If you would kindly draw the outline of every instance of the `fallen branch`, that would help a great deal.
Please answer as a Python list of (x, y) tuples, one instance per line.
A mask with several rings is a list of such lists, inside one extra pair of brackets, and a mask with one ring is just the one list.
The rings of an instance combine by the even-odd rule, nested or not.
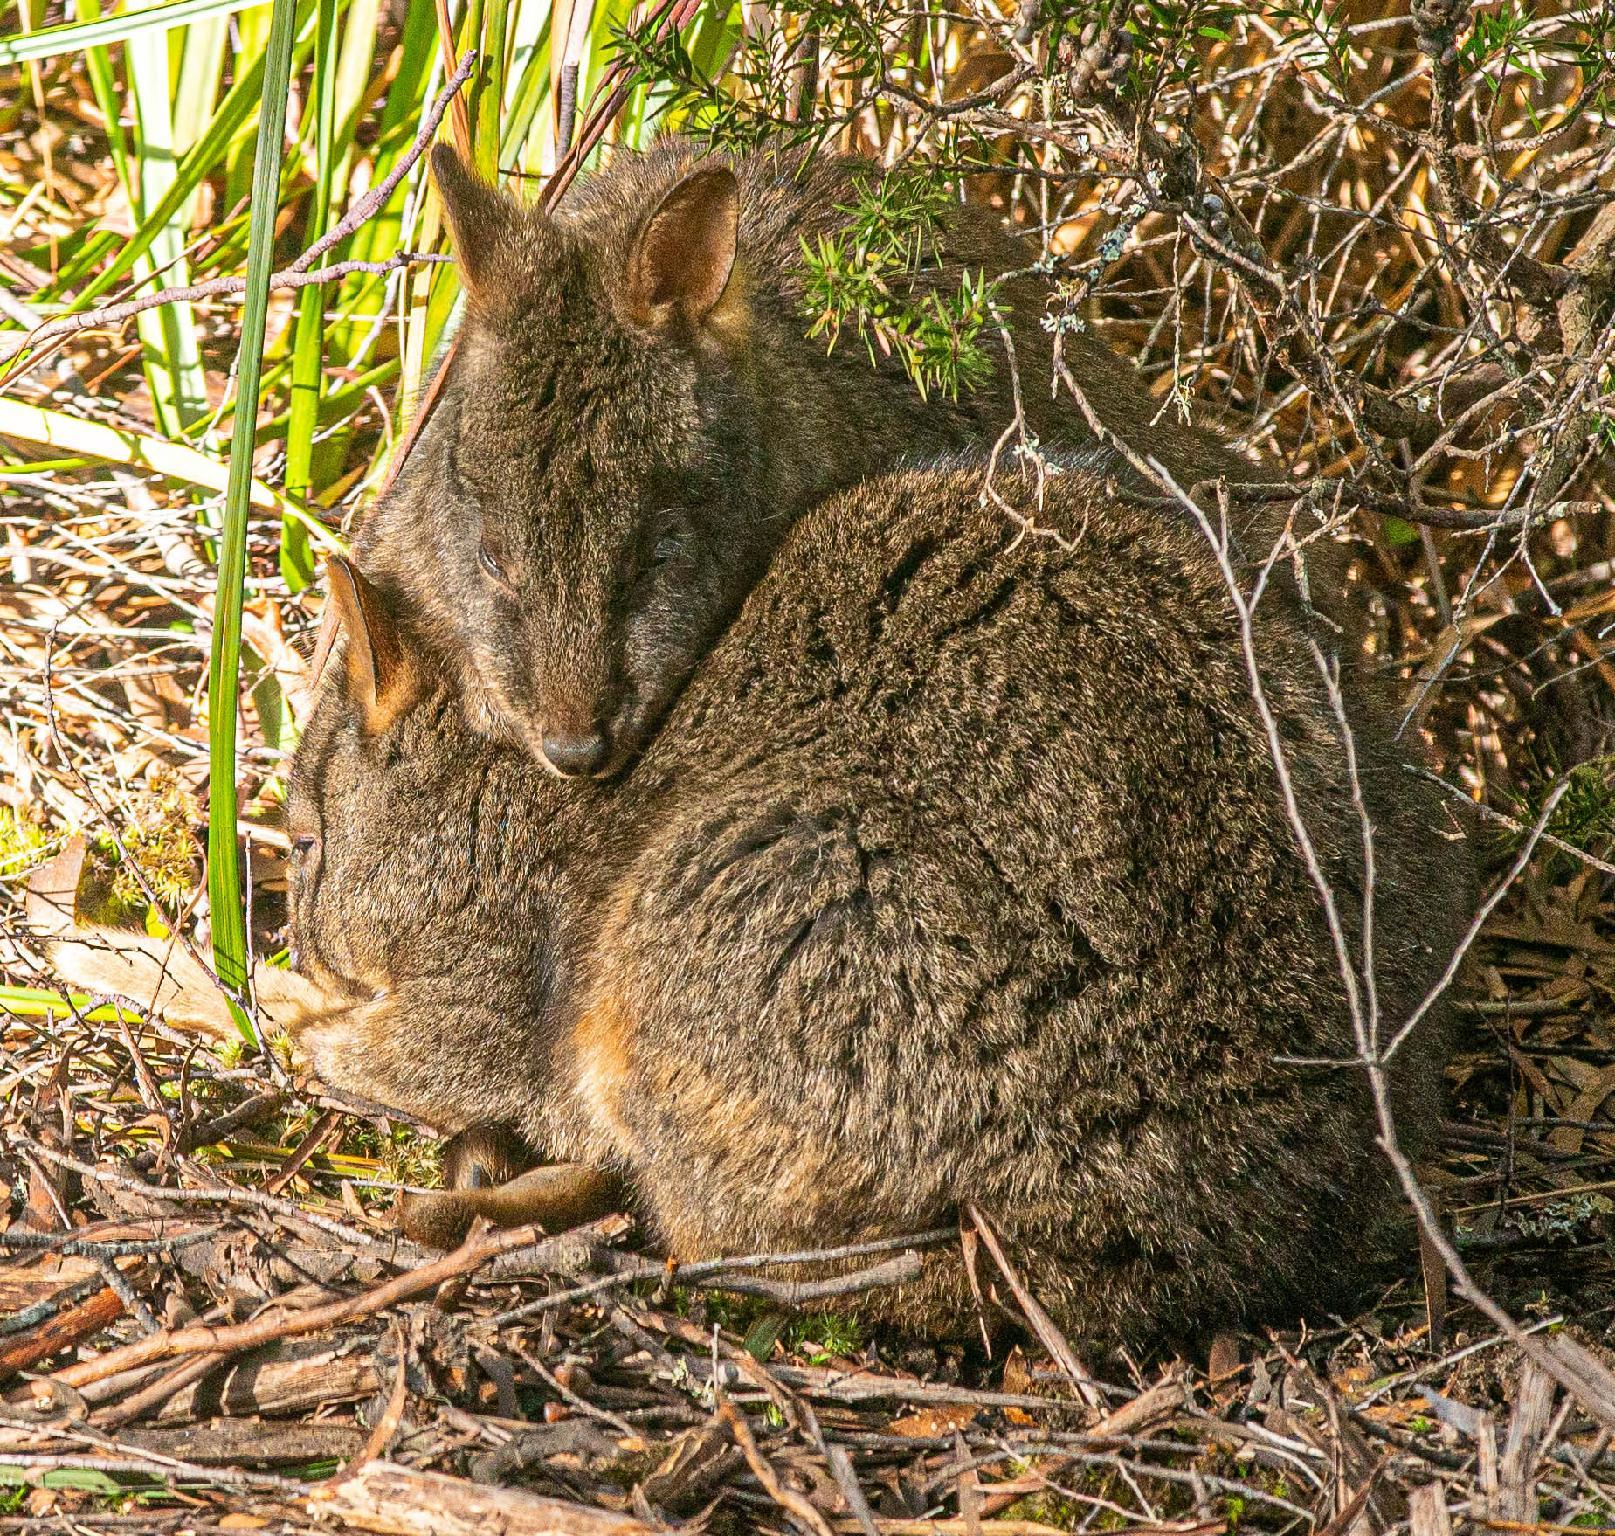
[(482, 1536), (491, 1531), (501, 1536), (656, 1536), (656, 1528), (630, 1516), (603, 1511), (510, 1488), (487, 1487), (434, 1472), (419, 1471), (388, 1462), (371, 1461), (349, 1476), (316, 1486), (309, 1493), (306, 1506), (310, 1515), (386, 1536)]
[(79, 1305), (0, 1347), (0, 1382), (98, 1333), (123, 1314), (123, 1302), (112, 1288), (108, 1287), (97, 1292)]
[(287, 1314), (271, 1314), (243, 1324), (224, 1327), (200, 1326), (164, 1331), (56, 1373), (55, 1380), (74, 1388), (159, 1360), (204, 1352), (224, 1356), (282, 1339), (296, 1337), (348, 1323), (434, 1290), (448, 1280), (471, 1274), (496, 1257), (523, 1248), (544, 1248), (548, 1242), (537, 1227), (525, 1227), (491, 1234), (357, 1296)]
[[(64, 316), (45, 323), (24, 335), (0, 334), (0, 361), (6, 361), (22, 352), (92, 328), (117, 325), (140, 314), (164, 306), (244, 293), (247, 279), (229, 275), (172, 288)], [(308, 272), (290, 268), (270, 274), (270, 288), (289, 290), (336, 281), (355, 273), (386, 274), (413, 263), (446, 263), (452, 259), (443, 255), (401, 252), (380, 261), (351, 260)]]

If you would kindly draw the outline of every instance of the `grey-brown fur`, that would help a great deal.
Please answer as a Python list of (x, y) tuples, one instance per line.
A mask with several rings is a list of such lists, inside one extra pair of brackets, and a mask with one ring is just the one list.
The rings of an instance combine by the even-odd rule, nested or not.
[[(1355, 1282), (1371, 1236), (1397, 1212), (1358, 1069), (1281, 1066), (1276, 1056), (1351, 1058), (1355, 1049), (1319, 899), (1299, 858), (1250, 691), (1229, 599), (1203, 539), (1177, 518), (1116, 503), (1096, 470), (1074, 468), (1054, 482), (1043, 516), (1073, 541), (1019, 537), (966, 469), (893, 475), (834, 498), (803, 519), (638, 764), (615, 784), (556, 784), (521, 750), (467, 728), (453, 689), (405, 646), (382, 680), (390, 705), (375, 710), (365, 674), (328, 686), (299, 751), (292, 783), (293, 832), (308, 838), (293, 878), (295, 932), (304, 969), (357, 1002), (303, 1037), (323, 1077), (444, 1125), (507, 1122), (551, 1156), (622, 1168), (661, 1237), (679, 1257), (806, 1246), (937, 1226), (969, 1200), (985, 1208), (1053, 1316), (1081, 1342), (1098, 1345), (1326, 1305)], [(1375, 915), (1379, 1007), (1389, 1026), (1403, 1020), (1442, 967), (1471, 904), (1468, 849), (1359, 699), (1356, 748), (1377, 831)], [(1361, 841), (1338, 731), (1297, 623), (1276, 608), (1259, 624), (1258, 651), (1302, 805), (1356, 946), (1361, 912)], [(1437, 1008), (1395, 1061), (1403, 1136), (1417, 1154), (1437, 1116), (1445, 1011)], [(970, 1327), (970, 1295), (951, 1253), (889, 1305), (904, 1322)]]
[[(406, 595), (424, 630), (480, 706), (479, 723), (523, 743), (560, 772), (611, 773), (644, 744), (692, 667), (734, 613), (794, 518), (827, 493), (892, 467), (970, 445), (983, 453), (1014, 418), (1010, 371), (997, 335), (983, 337), (993, 375), (980, 389), (922, 400), (896, 359), (872, 366), (862, 341), (846, 336), (833, 351), (805, 334), (801, 245), (841, 226), (864, 161), (760, 152), (729, 163), (673, 137), (578, 184), (554, 218), (476, 185), (446, 149), (433, 162), (457, 236), (468, 311), (444, 394), (399, 483), (362, 526), (356, 547), (365, 570), (386, 589)], [(1066, 360), (1109, 426), (1158, 455), (1184, 485), (1242, 468), (1212, 437), (1185, 428), (1148, 396), (1134, 370), (1085, 333), (1066, 337)], [(1040, 324), (1047, 288), (1024, 276), (1003, 288), (1031, 429), (1048, 446), (1092, 440), (1071, 399), (1050, 400), (1051, 340)], [(960, 207), (942, 235), (941, 262), (924, 281), (954, 293), (965, 270), (992, 276), (1027, 268), (1034, 253), (983, 210)], [(732, 269), (724, 263), (727, 204), (698, 198), (647, 255), (655, 212), (701, 176), (732, 164), (738, 199)]]

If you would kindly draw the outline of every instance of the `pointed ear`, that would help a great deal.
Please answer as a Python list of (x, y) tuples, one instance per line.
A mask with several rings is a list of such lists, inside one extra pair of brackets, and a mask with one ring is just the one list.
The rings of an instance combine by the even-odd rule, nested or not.
[(490, 286), (499, 257), (522, 221), (522, 210), (512, 197), (482, 181), (448, 144), (436, 144), (430, 157), (433, 178), (443, 205), (455, 249), (458, 269), (469, 299), (478, 304), (490, 297)]
[(670, 190), (644, 224), (630, 254), (627, 272), (627, 296), (631, 312), (641, 323), (658, 326), (676, 314), (693, 327), (707, 317), (722, 298), (734, 266), (738, 239), (739, 193), (735, 174), (726, 167), (712, 167), (692, 172)]
[(359, 712), (365, 733), (375, 736), (387, 728), (413, 704), (419, 693), (419, 675), (378, 593), (350, 562), (335, 555), (327, 563), (329, 599), (346, 634), (345, 665), (348, 696)]

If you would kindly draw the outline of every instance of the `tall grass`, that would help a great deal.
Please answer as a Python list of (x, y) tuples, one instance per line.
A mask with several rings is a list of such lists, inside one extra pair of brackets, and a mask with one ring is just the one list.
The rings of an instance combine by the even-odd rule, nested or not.
[[(114, 185), (102, 217), (77, 217), (65, 180), (43, 188), (52, 216), (28, 221), (50, 237), (16, 251), (3, 278), (11, 300), (0, 309), (0, 457), (24, 468), (112, 463), (160, 477), (194, 506), (198, 546), (215, 565), (207, 713), (210, 746), (208, 888), (214, 958), (222, 979), (240, 993), (249, 974), (244, 871), (237, 835), (238, 711), (249, 693), (270, 744), (291, 745), (292, 724), (266, 659), (243, 641), (243, 606), (270, 589), (295, 593), (315, 580), (318, 555), (388, 474), (410, 412), (452, 325), (459, 291), (452, 266), (409, 259), (441, 248), (441, 217), (423, 172), (406, 175), (383, 205), (317, 260), (391, 267), (279, 293), (270, 274), (289, 265), (418, 149), (419, 126), (456, 61), (475, 50), (477, 66), (444, 126), (488, 177), (543, 177), (559, 160), (557, 101), (564, 80), (581, 108), (613, 59), (616, 34), (634, 22), (631, 0), (526, 0), (280, 0), (254, 6), (241, 0), (65, 0), (60, 8), (19, 0), (20, 27), (0, 39), (0, 137), (22, 100), (65, 102), (87, 130), (82, 162), (110, 167)], [(246, 274), (241, 302), (168, 303), (140, 314), (113, 346), (143, 380), (150, 413), (145, 431), (96, 420), (77, 401), (5, 398), (6, 385), (37, 381), (59, 342), (30, 342), (36, 325), (145, 293)], [(739, 36), (739, 4), (713, 0), (700, 22), (702, 52), (718, 62)], [(637, 140), (655, 130), (658, 109), (641, 90), (614, 126), (614, 137)]]

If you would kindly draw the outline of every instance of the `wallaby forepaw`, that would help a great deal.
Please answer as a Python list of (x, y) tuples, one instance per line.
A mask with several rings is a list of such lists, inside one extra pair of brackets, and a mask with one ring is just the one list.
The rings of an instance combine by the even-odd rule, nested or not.
[(616, 1174), (581, 1164), (556, 1164), (537, 1167), (503, 1184), (403, 1196), (400, 1201), (400, 1221), (406, 1236), (425, 1245), (448, 1249), (462, 1243), (475, 1217), (484, 1216), (494, 1225), (507, 1228), (533, 1224), (552, 1236), (622, 1208), (625, 1190)]

